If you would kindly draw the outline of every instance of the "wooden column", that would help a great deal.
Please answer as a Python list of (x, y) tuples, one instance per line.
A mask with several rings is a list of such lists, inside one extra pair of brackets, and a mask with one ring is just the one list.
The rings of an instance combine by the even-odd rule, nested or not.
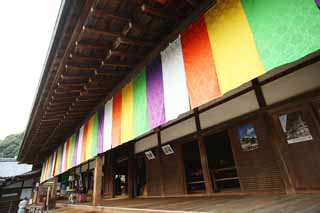
[(161, 147), (161, 140), (160, 127), (157, 131), (158, 146), (157, 147), (157, 160), (159, 165), (160, 181), (160, 193), (161, 197), (165, 197), (165, 189), (164, 182), (163, 167), (162, 156), (161, 152), (162, 154)]
[(49, 205), (49, 209), (55, 209), (56, 205), (56, 196), (57, 188), (58, 176), (54, 176), (56, 177), (53, 177), (52, 184), (50, 188), (50, 194)]
[(128, 163), (128, 197), (129, 199), (133, 199), (134, 197), (134, 190), (135, 168), (134, 151), (134, 143), (130, 143), (128, 149), (129, 154)]
[(114, 183), (114, 179), (112, 165), (112, 150), (110, 150), (105, 156), (104, 176), (104, 196), (108, 198), (114, 198), (115, 196)]
[(177, 174), (180, 174), (180, 181), (183, 189), (183, 193), (185, 194), (189, 193), (187, 191), (187, 183), (186, 179), (185, 170), (183, 154), (182, 146), (181, 144), (177, 144), (175, 147), (175, 151), (177, 156), (178, 164), (178, 170)]
[(213, 193), (213, 188), (211, 179), (209, 166), (207, 158), (207, 154), (205, 145), (203, 137), (200, 136), (198, 140), (199, 151), (201, 163), (203, 175), (204, 180), (205, 184), (205, 189), (207, 194), (209, 194)]
[(32, 202), (33, 204), (37, 204), (38, 197), (38, 193), (40, 185), (38, 182), (35, 182), (34, 185), (34, 189), (36, 190), (33, 191)]
[(195, 121), (198, 134), (198, 144), (200, 157), (203, 175), (204, 180), (205, 184), (205, 189), (207, 194), (209, 194), (213, 193), (213, 187), (211, 179), (210, 171), (208, 162), (207, 155), (206, 147), (205, 145), (203, 135), (202, 137), (200, 133), (201, 131), (201, 127), (198, 109), (196, 108), (194, 109)]
[(102, 198), (101, 194), (102, 180), (102, 155), (98, 156), (97, 156), (95, 160), (94, 178), (93, 193), (93, 203), (91, 203), (95, 206), (100, 205), (101, 203)]

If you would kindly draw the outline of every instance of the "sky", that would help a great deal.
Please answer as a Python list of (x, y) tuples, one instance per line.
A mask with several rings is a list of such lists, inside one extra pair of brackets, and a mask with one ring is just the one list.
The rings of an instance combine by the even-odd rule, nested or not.
[(61, 0), (20, 0), (10, 1), (1, 1), (0, 14), (0, 106), (0, 140), (4, 139), (7, 135), (12, 134), (19, 133), (24, 131), (28, 122), (40, 78), (51, 38), (60, 7)]

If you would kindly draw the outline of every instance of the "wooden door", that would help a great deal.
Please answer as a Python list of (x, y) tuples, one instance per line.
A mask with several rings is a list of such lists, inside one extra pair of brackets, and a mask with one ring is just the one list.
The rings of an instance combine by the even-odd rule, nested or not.
[(320, 190), (320, 151), (319, 130), (319, 126), (314, 112), (308, 104), (282, 109), (273, 113), (273, 121), (280, 136), (279, 147), (287, 164), (290, 175), (293, 181), (294, 186), (297, 191)]

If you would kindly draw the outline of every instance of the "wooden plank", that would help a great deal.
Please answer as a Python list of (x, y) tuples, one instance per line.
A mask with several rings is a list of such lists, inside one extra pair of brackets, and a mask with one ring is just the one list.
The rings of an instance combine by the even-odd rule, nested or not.
[(280, 145), (279, 137), (276, 133), (276, 128), (273, 123), (271, 118), (267, 115), (264, 118), (270, 132), (269, 136), (270, 138), (271, 145), (276, 159), (277, 164), (280, 170), (282, 180), (284, 184), (285, 190), (287, 194), (291, 194), (295, 193), (295, 190), (292, 178), (291, 177), (288, 168), (288, 166), (285, 160), (284, 153), (281, 152)]
[(213, 193), (213, 187), (211, 179), (209, 166), (207, 157), (207, 153), (203, 137), (199, 137), (198, 141), (199, 151), (201, 163), (203, 176), (205, 184), (205, 189), (207, 194), (209, 194)]

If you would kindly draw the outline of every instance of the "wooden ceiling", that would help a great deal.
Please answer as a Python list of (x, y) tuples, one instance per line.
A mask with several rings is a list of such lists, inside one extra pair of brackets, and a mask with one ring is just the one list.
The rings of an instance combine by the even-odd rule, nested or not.
[(154, 57), (190, 23), (212, 5), (214, 1), (193, 0), (75, 0), (65, 1), (62, 8), (45, 65), (38, 91), (18, 158), (20, 162), (39, 164), (58, 146), (64, 142), (83, 122), (117, 90), (119, 89), (131, 78), (148, 62)]

